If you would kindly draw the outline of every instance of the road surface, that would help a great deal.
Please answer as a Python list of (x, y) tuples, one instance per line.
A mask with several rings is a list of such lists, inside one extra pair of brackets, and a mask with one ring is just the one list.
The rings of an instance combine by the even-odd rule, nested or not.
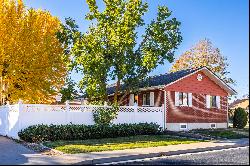
[(129, 164), (136, 165), (249, 165), (249, 147), (242, 147), (240, 148), (236, 148), (224, 150), (196, 153), (171, 156), (168, 157), (166, 156), (159, 158), (146, 159), (141, 161), (125, 163), (120, 164), (123, 165), (131, 165)]

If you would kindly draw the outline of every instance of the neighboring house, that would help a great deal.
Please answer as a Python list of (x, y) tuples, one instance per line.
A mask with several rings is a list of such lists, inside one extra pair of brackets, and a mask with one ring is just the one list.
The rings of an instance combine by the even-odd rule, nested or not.
[(249, 113), (249, 99), (238, 99), (236, 100), (230, 104), (229, 105), (229, 116), (232, 118), (234, 114), (234, 110), (239, 107), (243, 108), (243, 110), (244, 108), (246, 112)]
[(229, 109), (232, 110), (233, 110), (239, 107), (246, 109), (244, 110), (249, 110), (249, 99), (238, 99), (236, 100), (229, 105)]
[[(135, 102), (137, 106), (156, 107), (163, 106), (165, 111), (165, 122), (167, 130), (189, 130), (197, 128), (226, 128), (228, 125), (228, 96), (236, 94), (236, 92), (206, 67), (201, 67), (203, 68), (184, 70), (150, 77), (146, 80), (141, 82), (139, 86), (139, 92), (136, 94), (132, 93), (124, 97), (121, 105), (128, 105), (133, 106)], [(113, 85), (108, 87), (109, 100), (112, 101), (114, 96), (115, 86)], [(121, 93), (127, 88), (122, 83), (121, 88)], [(121, 94), (118, 98), (118, 100), (122, 96)]]

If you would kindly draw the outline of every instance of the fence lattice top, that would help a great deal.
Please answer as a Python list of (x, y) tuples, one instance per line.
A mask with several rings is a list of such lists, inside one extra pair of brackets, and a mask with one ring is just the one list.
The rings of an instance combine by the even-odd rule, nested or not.
[[(54, 105), (36, 104), (18, 104), (14, 105), (10, 105), (0, 106), (0, 111), (8, 109), (7, 110), (9, 111), (16, 112), (20, 110), (21, 111), (31, 112), (44, 111), (70, 111), (75, 112), (82, 111), (80, 112), (91, 111), (96, 111), (100, 109), (105, 109), (112, 108), (111, 106), (107, 106), (89, 105)], [(163, 107), (144, 107), (124, 106), (120, 106), (119, 108), (119, 112), (161, 112), (163, 111)]]

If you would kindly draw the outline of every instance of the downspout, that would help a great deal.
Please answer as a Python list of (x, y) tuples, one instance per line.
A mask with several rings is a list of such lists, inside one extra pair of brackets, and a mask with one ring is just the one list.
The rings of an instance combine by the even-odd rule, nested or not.
[(163, 123), (163, 130), (167, 129), (166, 128), (166, 90), (164, 89), (158, 89), (164, 92), (164, 108), (163, 112), (164, 110), (163, 115), (164, 116)]
[(167, 112), (166, 107), (166, 91), (164, 88), (164, 126), (163, 124), (164, 128), (165, 131), (166, 128), (166, 110)]
[(229, 123), (228, 110), (228, 101), (229, 103), (228, 99), (228, 95), (227, 98), (227, 129), (229, 127)]

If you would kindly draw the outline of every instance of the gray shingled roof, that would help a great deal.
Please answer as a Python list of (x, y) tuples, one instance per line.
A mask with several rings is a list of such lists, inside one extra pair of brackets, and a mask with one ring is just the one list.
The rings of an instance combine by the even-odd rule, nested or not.
[[(201, 68), (197, 68), (195, 69), (188, 69), (175, 72), (152, 76), (140, 82), (139, 87), (140, 88), (152, 87), (155, 86), (166, 85), (175, 81), (198, 70)], [(107, 92), (108, 94), (112, 94), (115, 93), (115, 83), (107, 88)], [(121, 91), (125, 90), (125, 86), (126, 87), (123, 83), (121, 86)]]

